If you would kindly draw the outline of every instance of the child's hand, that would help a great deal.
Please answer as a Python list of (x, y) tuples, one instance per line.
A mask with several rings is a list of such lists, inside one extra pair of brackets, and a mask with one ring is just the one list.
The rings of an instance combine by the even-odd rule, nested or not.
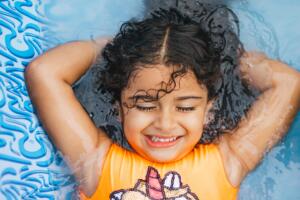
[(277, 60), (272, 60), (266, 57), (265, 54), (258, 52), (246, 52), (241, 58), (240, 64), (239, 68), (241, 73), (242, 78), (248, 83), (256, 88), (262, 92), (263, 92), (271, 88), (277, 87), (286, 83), (290, 79), (294, 79), (299, 77), (300, 73), (295, 70), (287, 65)]
[(272, 87), (272, 70), (268, 60), (265, 55), (265, 54), (257, 52), (245, 52), (241, 58), (241, 62), (239, 68), (241, 73), (242, 79), (243, 79), (248, 83), (256, 88), (260, 91), (264, 91)]

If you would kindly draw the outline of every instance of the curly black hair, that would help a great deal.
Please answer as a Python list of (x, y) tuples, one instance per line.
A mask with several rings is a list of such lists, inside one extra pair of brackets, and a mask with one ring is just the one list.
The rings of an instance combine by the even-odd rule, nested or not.
[(193, 71), (199, 82), (207, 87), (209, 100), (213, 100), (213, 105), (209, 112), (210, 119), (208, 124), (204, 128), (200, 143), (210, 143), (221, 134), (234, 129), (257, 97), (257, 92), (252, 88), (243, 82), (240, 77), (238, 67), (240, 58), (244, 50), (238, 36), (239, 32), (238, 22), (238, 18), (230, 9), (223, 5), (217, 5), (199, 4), (197, 10), (185, 14), (174, 8), (166, 9), (160, 9), (153, 12), (150, 17), (141, 21), (133, 20), (127, 22), (122, 25), (120, 31), (116, 36), (111, 43), (107, 44), (102, 53), (105, 62), (105, 66), (99, 73), (99, 87), (111, 93), (114, 101), (120, 101), (122, 91), (128, 84), (130, 78), (138, 68), (149, 65), (162, 64), (169, 66), (176, 66), (176, 70), (171, 74), (169, 84), (173, 86), (160, 89), (157, 93), (157, 98), (161, 97), (158, 93), (162, 92), (167, 93), (172, 92), (176, 85), (175, 79), (186, 74), (189, 71)]

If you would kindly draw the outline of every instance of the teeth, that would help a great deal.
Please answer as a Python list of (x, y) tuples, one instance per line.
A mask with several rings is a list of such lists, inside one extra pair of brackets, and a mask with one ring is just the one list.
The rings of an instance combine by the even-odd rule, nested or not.
[(154, 142), (171, 142), (176, 140), (176, 137), (166, 138), (162, 138), (154, 136), (151, 136), (151, 140)]

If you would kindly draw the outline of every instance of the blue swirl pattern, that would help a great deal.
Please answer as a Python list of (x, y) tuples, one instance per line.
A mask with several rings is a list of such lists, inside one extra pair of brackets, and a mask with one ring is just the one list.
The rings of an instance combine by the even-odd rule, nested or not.
[(75, 199), (72, 196), (76, 186), (75, 182), (60, 154), (50, 142), (35, 114), (25, 86), (23, 73), (25, 68), (32, 59), (46, 50), (50, 45), (43, 37), (49, 23), (43, 15), (43, 6), (41, 1), (37, 0), (2, 0), (0, 3), (0, 164), (0, 200), (39, 199)]

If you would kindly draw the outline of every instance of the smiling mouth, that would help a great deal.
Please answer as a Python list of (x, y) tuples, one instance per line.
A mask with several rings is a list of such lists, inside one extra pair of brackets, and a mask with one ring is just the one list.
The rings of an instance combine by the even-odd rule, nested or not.
[(162, 148), (166, 147), (170, 147), (176, 144), (178, 141), (182, 136), (165, 137), (157, 136), (153, 136), (147, 135), (146, 138), (146, 140), (149, 146), (153, 147)]

